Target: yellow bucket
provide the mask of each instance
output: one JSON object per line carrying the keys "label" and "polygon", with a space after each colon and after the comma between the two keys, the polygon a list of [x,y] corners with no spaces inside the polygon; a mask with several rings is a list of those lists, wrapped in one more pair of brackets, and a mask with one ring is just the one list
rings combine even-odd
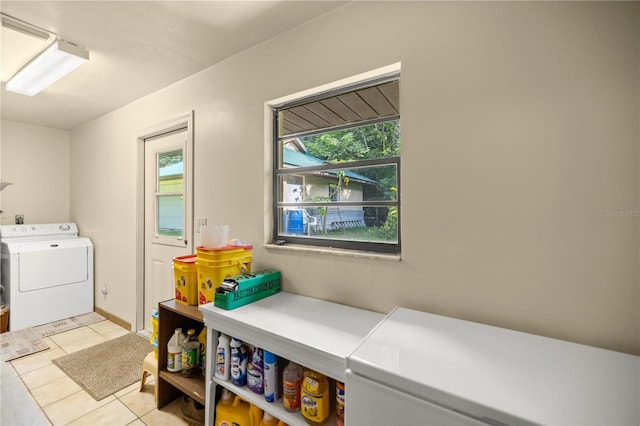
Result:
{"label": "yellow bucket", "polygon": [[201,305],[214,301],[215,290],[226,278],[244,273],[250,272],[251,264],[251,253],[242,252],[243,256],[232,259],[217,261],[209,261],[198,257],[197,265],[198,287],[198,304]]}
{"label": "yellow bucket", "polygon": [[219,261],[236,259],[240,257],[251,256],[252,245],[229,245],[221,248],[208,248],[203,246],[197,247],[197,254],[198,260]]}
{"label": "yellow bucket", "polygon": [[196,255],[192,254],[192,255],[181,256],[173,259],[174,271],[175,293],[175,300],[179,303],[193,306],[198,305],[198,291]]}

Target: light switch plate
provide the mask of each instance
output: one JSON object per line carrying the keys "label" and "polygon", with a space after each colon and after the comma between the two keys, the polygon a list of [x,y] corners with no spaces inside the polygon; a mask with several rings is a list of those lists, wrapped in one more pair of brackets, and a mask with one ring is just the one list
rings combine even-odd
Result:
{"label": "light switch plate", "polygon": [[202,226],[206,226],[207,224],[207,218],[198,218],[197,221],[196,225],[197,227],[197,233],[198,233],[202,232],[200,230]]}

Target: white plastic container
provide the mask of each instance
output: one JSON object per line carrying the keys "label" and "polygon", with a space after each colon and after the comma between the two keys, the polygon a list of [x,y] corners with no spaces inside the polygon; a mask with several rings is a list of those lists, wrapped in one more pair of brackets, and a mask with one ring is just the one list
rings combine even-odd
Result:
{"label": "white plastic container", "polygon": [[210,248],[219,248],[224,247],[228,244],[229,236],[229,225],[223,225],[221,226],[202,226],[201,229],[202,241],[201,239],[202,246]]}
{"label": "white plastic container", "polygon": [[174,334],[169,341],[167,345],[167,370],[170,372],[180,372],[182,369],[182,347],[183,343],[187,336],[183,333],[181,328],[176,328]]}
{"label": "white plastic container", "polygon": [[220,334],[216,351],[215,360],[216,365],[215,370],[215,376],[223,380],[229,380],[230,362],[230,337],[224,334]]}
{"label": "white plastic container", "polygon": [[276,355],[266,350],[263,353],[264,376],[263,380],[264,388],[264,397],[267,402],[275,402],[279,399],[278,368],[278,359]]}

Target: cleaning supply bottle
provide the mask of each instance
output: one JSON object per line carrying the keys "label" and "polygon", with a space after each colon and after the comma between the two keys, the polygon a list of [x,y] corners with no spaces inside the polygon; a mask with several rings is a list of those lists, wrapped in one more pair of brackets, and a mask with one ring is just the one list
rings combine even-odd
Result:
{"label": "cleaning supply bottle", "polygon": [[215,362],[215,376],[223,380],[229,380],[230,368],[230,340],[229,336],[221,333],[218,340],[218,344],[216,349]]}
{"label": "cleaning supply bottle", "polygon": [[265,412],[262,420],[260,424],[260,426],[277,426],[278,424],[278,419],[266,412]]}
{"label": "cleaning supply bottle", "polygon": [[250,404],[226,389],[223,389],[222,397],[216,406],[215,419],[215,426],[226,426],[236,424],[242,426],[252,426],[250,410]]}
{"label": "cleaning supply bottle", "polygon": [[345,387],[343,382],[336,381],[336,426],[344,426],[345,394]]}
{"label": "cleaning supply bottle", "polygon": [[263,362],[264,369],[263,374],[264,394],[266,402],[274,402],[279,399],[278,364],[278,359],[276,355],[266,350],[262,352],[264,357]]}
{"label": "cleaning supply bottle", "polygon": [[326,376],[310,369],[304,369],[304,376],[301,391],[301,410],[306,422],[314,426],[318,426],[323,424],[327,418],[329,413],[329,391],[328,380]]}
{"label": "cleaning supply bottle", "polygon": [[230,346],[230,375],[232,383],[238,386],[244,386],[247,382],[247,369],[248,355],[242,341],[234,337],[231,341]]}
{"label": "cleaning supply bottle", "polygon": [[263,350],[255,346],[254,347],[251,356],[251,360],[247,368],[247,384],[250,389],[254,392],[260,394],[264,393],[263,376]]}
{"label": "cleaning supply bottle", "polygon": [[170,372],[180,372],[182,369],[182,345],[186,337],[183,332],[181,328],[176,328],[174,334],[169,341],[167,345],[167,352],[168,356],[167,361],[167,370]]}
{"label": "cleaning supply bottle", "polygon": [[206,356],[207,328],[205,325],[201,331],[198,336],[198,341],[200,344],[200,356],[199,363],[201,370],[202,376],[206,376]]}
{"label": "cleaning supply bottle", "polygon": [[[216,405],[216,418],[222,412],[227,411],[228,407],[232,405],[233,401],[234,394],[226,388],[222,388],[222,395],[219,401]],[[218,424],[217,420],[215,424]]]}
{"label": "cleaning supply bottle", "polygon": [[200,341],[199,343],[194,329],[189,329],[187,333],[187,339],[183,342],[182,349],[182,368],[181,372],[183,377],[192,377],[196,375],[199,362]]}
{"label": "cleaning supply bottle", "polygon": [[253,404],[250,404],[250,408],[251,426],[258,426],[261,424],[263,417],[263,410],[261,409],[257,406]]}
{"label": "cleaning supply bottle", "polygon": [[301,386],[303,375],[302,367],[293,362],[289,362],[289,364],[283,369],[283,406],[286,411],[294,412],[300,409],[301,401],[300,402],[301,394]]}
{"label": "cleaning supply bottle", "polygon": [[152,346],[154,350],[154,356],[157,360],[158,356],[158,340],[159,318],[159,313],[157,309],[153,309],[151,317],[152,332],[149,339]]}

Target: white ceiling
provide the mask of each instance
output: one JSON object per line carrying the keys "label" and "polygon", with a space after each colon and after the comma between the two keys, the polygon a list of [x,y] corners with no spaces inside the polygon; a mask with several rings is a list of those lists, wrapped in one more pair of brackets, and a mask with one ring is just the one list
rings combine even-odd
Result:
{"label": "white ceiling", "polygon": [[57,34],[61,38],[82,46],[90,51],[90,61],[33,97],[29,97],[6,91],[4,87],[8,78],[46,46],[45,42],[3,27],[0,39],[1,54],[0,63],[2,86],[0,93],[1,115],[4,119],[63,129],[69,129],[109,112],[193,74],[239,52],[276,36],[346,3],[335,1],[57,1],[13,1],[1,0],[0,5],[1,12]]}

